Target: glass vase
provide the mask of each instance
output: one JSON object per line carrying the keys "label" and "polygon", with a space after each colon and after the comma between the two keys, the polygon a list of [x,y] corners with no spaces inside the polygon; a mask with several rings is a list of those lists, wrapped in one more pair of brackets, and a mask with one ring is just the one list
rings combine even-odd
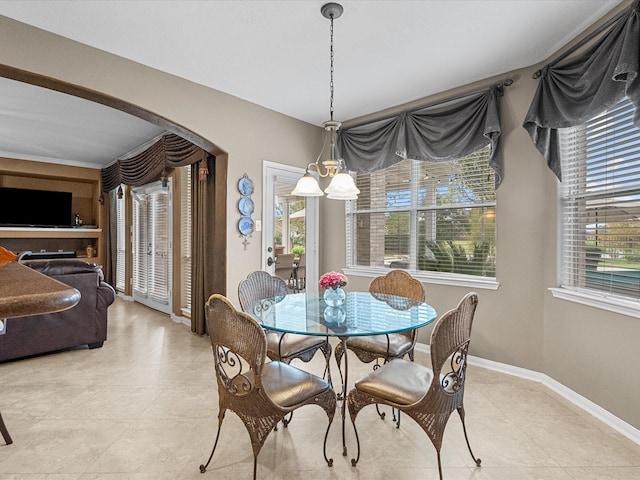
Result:
{"label": "glass vase", "polygon": [[346,298],[346,293],[341,288],[337,287],[338,288],[327,288],[324,293],[323,298],[327,306],[334,307],[341,306],[344,302]]}
{"label": "glass vase", "polygon": [[323,315],[325,322],[329,325],[337,325],[339,326],[343,324],[346,318],[346,313],[343,307],[327,306],[324,311]]}

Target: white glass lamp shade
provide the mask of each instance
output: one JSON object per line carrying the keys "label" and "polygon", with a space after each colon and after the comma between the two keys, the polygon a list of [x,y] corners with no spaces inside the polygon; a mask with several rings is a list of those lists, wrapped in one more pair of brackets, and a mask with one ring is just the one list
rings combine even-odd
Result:
{"label": "white glass lamp shade", "polygon": [[348,173],[343,171],[338,173],[333,177],[329,186],[324,190],[327,195],[327,198],[341,200],[352,200],[357,199],[360,190],[357,188],[353,179]]}
{"label": "white glass lamp shade", "polygon": [[321,190],[317,181],[311,174],[307,172],[304,176],[299,179],[294,189],[291,193],[292,195],[297,196],[311,197],[320,196],[324,195],[323,191]]}

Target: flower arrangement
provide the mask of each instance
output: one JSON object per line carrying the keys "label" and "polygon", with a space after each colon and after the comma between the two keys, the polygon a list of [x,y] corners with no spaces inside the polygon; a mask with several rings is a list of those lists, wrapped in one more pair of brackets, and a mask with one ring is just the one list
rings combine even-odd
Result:
{"label": "flower arrangement", "polygon": [[333,271],[324,274],[320,277],[319,281],[319,285],[323,288],[327,289],[330,288],[335,289],[347,285],[347,277],[341,273]]}

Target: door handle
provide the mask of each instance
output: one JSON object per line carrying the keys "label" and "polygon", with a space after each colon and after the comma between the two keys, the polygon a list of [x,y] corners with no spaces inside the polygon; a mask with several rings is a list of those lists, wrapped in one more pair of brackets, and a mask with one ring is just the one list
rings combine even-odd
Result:
{"label": "door handle", "polygon": [[273,258],[272,257],[268,257],[267,261],[267,265],[270,266],[274,264],[275,263]]}

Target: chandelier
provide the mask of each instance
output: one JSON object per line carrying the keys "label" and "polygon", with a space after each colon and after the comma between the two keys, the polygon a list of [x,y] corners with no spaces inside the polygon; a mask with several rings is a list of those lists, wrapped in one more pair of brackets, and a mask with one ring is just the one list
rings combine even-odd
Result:
{"label": "chandelier", "polygon": [[[330,120],[323,123],[325,134],[322,150],[315,162],[308,165],[304,176],[300,178],[291,194],[297,196],[309,197],[327,195],[328,199],[349,200],[356,199],[360,191],[356,186],[354,180],[348,172],[343,158],[337,158],[336,143],[337,133],[342,123],[333,120],[334,82],[333,78],[334,68],[334,48],[333,35],[334,29],[333,24],[334,20],[340,17],[344,8],[338,3],[327,3],[321,7],[321,14],[330,20]],[[312,171],[322,178],[328,177],[332,180],[326,189],[322,191]],[[319,163],[326,151],[328,158]]]}

